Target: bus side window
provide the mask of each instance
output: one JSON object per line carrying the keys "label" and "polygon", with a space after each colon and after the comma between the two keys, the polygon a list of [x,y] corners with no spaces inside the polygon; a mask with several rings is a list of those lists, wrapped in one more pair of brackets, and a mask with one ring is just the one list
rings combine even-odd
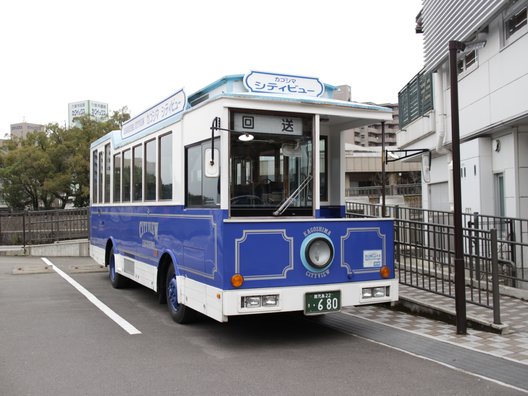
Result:
{"label": "bus side window", "polygon": [[132,196],[134,201],[142,201],[143,195],[143,147],[144,146],[140,145],[133,148],[133,155],[132,162],[133,160],[132,169]]}
{"label": "bus side window", "polygon": [[104,202],[109,204],[111,193],[111,161],[110,144],[106,144],[104,148],[104,159],[105,163],[104,166]]}
{"label": "bus side window", "polygon": [[113,202],[121,202],[121,154],[119,153],[114,155],[114,168],[113,166],[114,171],[113,178]]}
{"label": "bus side window", "polygon": [[[186,206],[191,207],[218,207],[220,202],[219,185],[219,176],[213,177],[205,177],[205,160],[209,161],[211,150],[209,141],[186,148]],[[219,154],[215,149],[215,162],[219,165],[220,161]],[[220,142],[215,142],[216,146]]]}
{"label": "bus side window", "polygon": [[202,178],[201,163],[201,145],[187,148],[186,159],[186,167],[187,171],[186,186],[186,202],[187,206],[202,206],[202,191],[201,182]]}
{"label": "bus side window", "polygon": [[123,167],[122,180],[122,202],[130,202],[131,198],[131,193],[130,195],[131,187],[131,153],[130,149],[126,149],[128,150],[123,151],[123,164],[122,169]]}
{"label": "bus side window", "polygon": [[98,183],[98,155],[97,150],[93,150],[92,161],[92,203],[98,203],[97,189]]}
{"label": "bus side window", "polygon": [[156,200],[156,194],[157,190],[156,183],[156,139],[145,142],[145,154],[144,173],[145,181],[144,179],[145,193],[145,200]]}
{"label": "bus side window", "polygon": [[170,133],[160,137],[159,142],[159,178],[158,182],[159,190],[159,199],[162,200],[173,199],[173,175],[172,134]]}
{"label": "bus side window", "polygon": [[99,203],[103,203],[103,184],[104,166],[103,159],[104,161],[103,155],[103,151],[99,152],[98,167],[98,201]]}

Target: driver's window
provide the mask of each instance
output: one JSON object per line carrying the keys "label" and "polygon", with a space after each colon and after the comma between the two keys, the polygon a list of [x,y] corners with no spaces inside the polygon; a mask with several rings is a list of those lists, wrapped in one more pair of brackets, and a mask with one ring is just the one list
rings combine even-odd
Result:
{"label": "driver's window", "polygon": [[283,202],[288,201],[287,207],[282,212],[286,215],[313,215],[312,172],[313,164],[312,141],[312,117],[284,114],[265,113],[253,114],[232,112],[230,147],[230,200],[231,216],[270,216],[275,214]]}

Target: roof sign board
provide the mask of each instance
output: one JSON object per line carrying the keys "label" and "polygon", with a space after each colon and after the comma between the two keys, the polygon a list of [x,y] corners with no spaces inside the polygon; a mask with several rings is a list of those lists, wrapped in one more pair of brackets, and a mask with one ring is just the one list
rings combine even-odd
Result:
{"label": "roof sign board", "polygon": [[291,135],[298,136],[302,135],[302,119],[295,117],[282,117],[254,114],[238,113],[234,113],[234,128],[236,132],[257,133],[263,133],[287,135]]}
{"label": "roof sign board", "polygon": [[320,82],[318,78],[281,74],[263,72],[251,71],[244,76],[244,86],[251,92],[269,94],[295,96],[303,96],[320,97],[324,92],[324,85]]}
{"label": "roof sign board", "polygon": [[187,98],[183,90],[183,88],[171,96],[123,124],[121,133],[123,138],[129,137],[139,132],[164,120],[185,110],[187,102]]}

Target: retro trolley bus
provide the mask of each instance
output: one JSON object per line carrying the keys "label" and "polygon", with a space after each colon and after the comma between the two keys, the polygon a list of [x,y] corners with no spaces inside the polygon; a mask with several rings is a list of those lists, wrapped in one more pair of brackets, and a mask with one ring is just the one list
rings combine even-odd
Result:
{"label": "retro trolley bus", "polygon": [[125,123],[121,130],[109,133],[91,144],[90,252],[96,261],[109,267],[111,285],[119,289],[134,281],[155,291],[177,323],[189,322],[199,312],[224,323],[230,316],[278,312],[301,311],[308,315],[339,311],[342,307],[395,301],[399,297],[393,259],[393,221],[389,219],[345,219],[345,156],[343,130],[391,119],[391,109],[337,99],[339,90],[314,78],[251,71],[245,75],[226,76],[188,97],[182,90]]}

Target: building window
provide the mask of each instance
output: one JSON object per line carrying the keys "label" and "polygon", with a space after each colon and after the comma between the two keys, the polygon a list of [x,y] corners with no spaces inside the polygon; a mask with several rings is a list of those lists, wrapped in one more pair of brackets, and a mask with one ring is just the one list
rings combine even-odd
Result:
{"label": "building window", "polygon": [[511,8],[509,13],[505,16],[504,23],[505,36],[506,44],[509,44],[510,40],[512,37],[516,38],[527,31],[527,3],[525,2]]}
{"label": "building window", "polygon": [[476,68],[477,66],[477,50],[473,50],[469,52],[464,54],[464,52],[459,58],[457,62],[457,70],[459,75],[464,74]]}

